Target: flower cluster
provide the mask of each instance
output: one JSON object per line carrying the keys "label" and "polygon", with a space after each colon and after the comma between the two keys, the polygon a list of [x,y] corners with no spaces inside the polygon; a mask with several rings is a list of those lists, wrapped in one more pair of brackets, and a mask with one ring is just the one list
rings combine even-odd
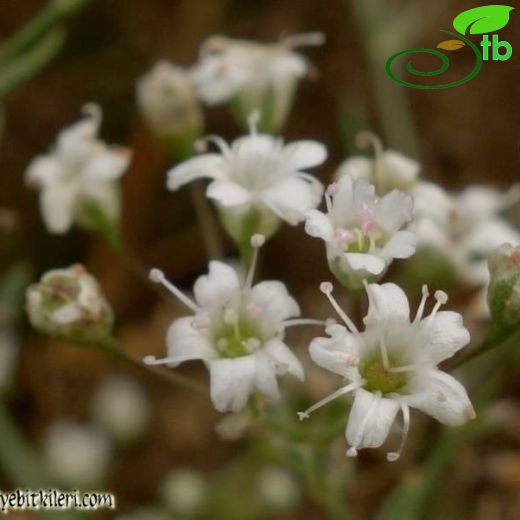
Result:
{"label": "flower cluster", "polygon": [[[167,188],[174,191],[195,180],[208,179],[205,196],[214,202],[220,222],[238,246],[243,272],[216,258],[209,262],[208,273],[197,278],[191,299],[157,269],[150,270],[150,280],[165,287],[192,312],[173,321],[166,334],[166,357],[146,356],[144,365],[174,368],[187,361],[202,361],[209,372],[211,401],[218,411],[241,413],[253,395],[271,402],[281,398],[279,378],[287,373],[304,382],[304,366],[286,340],[286,328],[302,325],[325,326],[325,335],[310,340],[309,355],[316,365],[344,378],[344,386],[299,414],[300,420],[340,395],[353,398],[346,428],[349,456],[355,456],[360,449],[381,447],[400,413],[402,417],[402,438],[398,449],[388,453],[388,461],[399,459],[410,428],[410,407],[420,410],[446,425],[459,426],[477,415],[462,384],[438,366],[468,344],[471,338],[460,313],[440,309],[449,300],[446,292],[435,290],[432,311],[427,313],[429,290],[425,284],[416,314],[412,317],[406,293],[397,285],[383,280],[395,260],[405,260],[422,250],[436,249],[449,260],[460,282],[479,290],[489,285],[488,258],[491,275],[489,302],[496,327],[509,330],[518,326],[520,233],[502,215],[515,198],[485,187],[471,187],[455,195],[420,177],[420,163],[383,146],[373,134],[361,134],[358,145],[374,147],[374,158],[355,156],[343,162],[325,191],[321,181],[308,172],[327,161],[327,148],[320,142],[308,139],[286,143],[274,134],[287,118],[298,80],[309,72],[309,64],[295,49],[302,45],[320,45],[324,37],[318,33],[291,36],[278,43],[268,45],[216,36],[203,43],[198,64],[186,69],[161,61],[137,85],[138,104],[152,131],[181,159],[167,172]],[[99,220],[115,221],[119,212],[118,180],[128,166],[129,152],[103,144],[98,138],[100,109],[91,106],[85,119],[60,133],[54,151],[33,161],[27,172],[28,181],[41,190],[42,215],[51,232],[65,233],[75,222],[90,230],[99,229]],[[320,286],[343,323],[301,318],[299,304],[281,281],[254,281],[259,251],[265,241],[276,233],[282,223],[304,226],[306,234],[324,241],[329,270],[347,291],[361,323],[364,292],[369,304],[362,325],[349,317],[333,296],[331,281]],[[110,344],[114,316],[96,281],[80,265],[50,272],[27,291],[27,309],[32,326],[46,333],[86,343]],[[129,409],[135,416],[132,430],[139,431],[149,418],[133,388],[117,383],[107,389],[97,406],[102,422],[116,433],[124,433]],[[199,101],[212,105],[230,102],[239,121],[247,124],[249,132],[229,143],[215,134],[202,138],[204,121]],[[242,420],[226,433],[229,438],[244,430]],[[406,274],[407,261],[397,263]],[[192,156],[192,144],[200,155]],[[210,143],[218,150],[207,151]]]}

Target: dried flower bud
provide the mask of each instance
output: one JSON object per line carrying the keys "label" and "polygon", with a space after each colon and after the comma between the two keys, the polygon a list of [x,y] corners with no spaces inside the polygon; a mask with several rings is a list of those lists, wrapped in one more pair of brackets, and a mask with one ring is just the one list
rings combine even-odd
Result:
{"label": "dried flower bud", "polygon": [[203,122],[202,113],[188,74],[185,70],[166,61],[160,61],[144,76],[138,81],[137,88],[138,103],[143,116],[156,136],[167,143],[173,152],[182,155],[189,155],[193,150],[193,142],[202,134]]}
{"label": "dried flower bud", "polygon": [[82,265],[77,264],[68,268],[52,270],[43,275],[39,283],[34,284],[29,287],[26,294],[26,309],[32,326],[39,331],[51,335],[79,342],[94,343],[102,343],[110,338],[114,319],[112,310],[105,298],[96,280],[85,269]]}
{"label": "dried flower bud", "polygon": [[520,246],[514,247],[509,244],[504,244],[495,250],[490,256],[488,262],[490,274],[490,283],[488,291],[488,301],[492,317],[496,325],[500,328],[505,328],[510,329],[520,325]]}

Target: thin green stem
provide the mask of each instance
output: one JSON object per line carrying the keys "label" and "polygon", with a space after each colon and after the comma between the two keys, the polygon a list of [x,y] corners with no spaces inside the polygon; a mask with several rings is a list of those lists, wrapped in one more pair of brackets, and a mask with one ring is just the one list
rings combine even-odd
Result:
{"label": "thin green stem", "polygon": [[115,340],[108,340],[108,341],[94,345],[113,357],[141,370],[143,370],[154,376],[156,376],[166,382],[176,384],[199,393],[206,394],[208,393],[207,389],[202,385],[183,375],[160,367],[147,365],[140,360],[135,358],[121,348]]}
{"label": "thin green stem", "polygon": [[56,28],[47,34],[37,43],[23,54],[9,62],[2,67],[0,78],[0,97],[4,96],[22,83],[26,81],[47,65],[52,58],[57,54],[63,43],[65,34],[62,28]]}
{"label": "thin green stem", "polygon": [[450,360],[445,366],[446,370],[450,371],[455,369],[496,348],[503,348],[512,343],[520,343],[520,330],[516,330],[507,334],[501,333],[496,333],[491,335],[479,345],[475,348],[466,352],[464,352]]}
{"label": "thin green stem", "polygon": [[66,17],[83,8],[90,0],[53,0],[46,6],[35,16],[33,17],[4,44],[0,48],[0,65],[16,56],[35,43],[55,24]]}

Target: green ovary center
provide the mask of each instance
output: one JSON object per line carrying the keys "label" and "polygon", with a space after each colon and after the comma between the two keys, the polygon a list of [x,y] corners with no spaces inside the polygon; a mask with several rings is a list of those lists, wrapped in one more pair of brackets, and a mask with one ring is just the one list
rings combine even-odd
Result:
{"label": "green ovary center", "polygon": [[382,361],[378,359],[363,363],[360,371],[363,378],[366,382],[364,387],[369,391],[378,391],[383,394],[396,393],[406,385],[407,381],[406,374],[401,372],[392,372],[386,369]]}
{"label": "green ovary center", "polygon": [[213,340],[217,351],[221,357],[234,358],[251,354],[253,350],[259,347],[262,342],[262,336],[256,323],[249,319],[240,316],[235,323],[222,323],[213,330]]}

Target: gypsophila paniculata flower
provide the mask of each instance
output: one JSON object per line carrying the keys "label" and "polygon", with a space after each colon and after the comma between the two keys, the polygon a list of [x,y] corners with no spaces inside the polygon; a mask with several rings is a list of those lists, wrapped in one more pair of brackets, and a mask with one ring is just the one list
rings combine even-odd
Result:
{"label": "gypsophila paniculata flower", "polygon": [[355,179],[347,175],[328,187],[325,194],[326,206],[326,213],[316,210],[308,210],[305,226],[306,233],[314,237],[321,238],[325,243],[328,263],[331,270],[338,280],[346,287],[357,288],[361,287],[364,280],[376,281],[384,275],[391,262],[396,258],[408,258],[415,252],[416,240],[415,234],[403,228],[412,220],[413,201],[410,196],[395,190],[381,197],[376,195],[374,186],[363,180]]}
{"label": "gypsophila paniculata flower", "polygon": [[286,327],[304,324],[322,324],[316,320],[298,319],[300,312],[298,304],[288,293],[284,284],[277,281],[263,281],[253,286],[253,277],[258,250],[265,238],[260,235],[256,235],[251,239],[254,250],[253,260],[244,283],[240,283],[239,277],[233,268],[219,261],[210,262],[208,275],[200,276],[194,286],[194,302],[168,281],[160,271],[154,270],[150,273],[151,279],[165,286],[192,311],[193,315],[178,319],[170,326],[167,335],[167,358],[155,359],[152,355],[144,359],[147,364],[164,364],[173,367],[190,360],[202,360],[210,371],[210,388],[211,400],[217,410],[239,412],[245,405],[251,393],[256,389],[271,399],[279,399],[277,376],[289,373],[301,380],[305,377],[302,365],[283,340]]}
{"label": "gypsophila paniculata flower", "polygon": [[55,145],[49,153],[35,158],[27,168],[26,179],[28,185],[40,190],[40,204],[43,220],[50,233],[62,234],[67,232],[74,222],[88,228],[97,227],[99,218],[108,222],[117,222],[120,211],[119,179],[127,168],[130,161],[130,153],[128,149],[117,146],[108,146],[97,137],[101,121],[101,110],[96,104],[88,104],[83,108],[86,115],[82,120],[63,130],[58,135]]}
{"label": "gypsophila paniculata flower", "polygon": [[405,293],[393,283],[365,285],[369,301],[368,313],[364,319],[365,329],[361,331],[344,312],[332,296],[332,284],[323,281],[321,288],[344,323],[327,326],[328,337],[315,338],[310,345],[310,356],[316,364],[345,378],[348,384],[299,414],[300,419],[307,419],[310,413],[332,400],[343,395],[353,394],[354,398],[346,430],[346,438],[350,446],[347,456],[356,456],[359,449],[379,447],[383,444],[399,411],[403,417],[402,438],[398,451],[388,453],[388,460],[393,461],[399,458],[407,438],[410,421],[409,407],[419,409],[446,425],[457,426],[476,416],[465,389],[454,377],[438,369],[438,364],[452,356],[469,342],[471,336],[463,325],[461,315],[456,312],[438,310],[447,300],[447,295],[440,290],[435,293],[435,305],[430,315],[425,317],[424,312],[428,296],[427,287],[423,286],[423,296],[415,317],[411,320],[409,304]]}
{"label": "gypsophila paniculata flower", "polygon": [[198,178],[207,178],[211,180],[206,192],[207,196],[216,202],[224,227],[239,245],[249,242],[252,234],[262,234],[269,238],[277,229],[281,220],[293,225],[303,220],[306,211],[318,205],[323,191],[322,184],[304,170],[322,164],[328,155],[323,145],[314,141],[298,141],[288,144],[270,135],[257,133],[256,118],[254,114],[251,118],[250,134],[235,140],[231,145],[215,135],[205,139],[216,144],[220,153],[207,153],[185,161],[168,172],[167,186],[172,191]]}
{"label": "gypsophila paniculata flower", "polygon": [[250,113],[258,109],[261,113],[260,127],[265,130],[275,132],[284,124],[290,111],[298,81],[308,74],[309,64],[303,56],[293,50],[299,47],[320,45],[325,41],[322,33],[306,33],[289,36],[274,44],[264,44],[243,40],[232,39],[222,36],[212,36],[201,47],[199,63],[192,69],[192,81],[201,100],[209,105],[218,105],[232,100],[238,120],[245,126]]}

